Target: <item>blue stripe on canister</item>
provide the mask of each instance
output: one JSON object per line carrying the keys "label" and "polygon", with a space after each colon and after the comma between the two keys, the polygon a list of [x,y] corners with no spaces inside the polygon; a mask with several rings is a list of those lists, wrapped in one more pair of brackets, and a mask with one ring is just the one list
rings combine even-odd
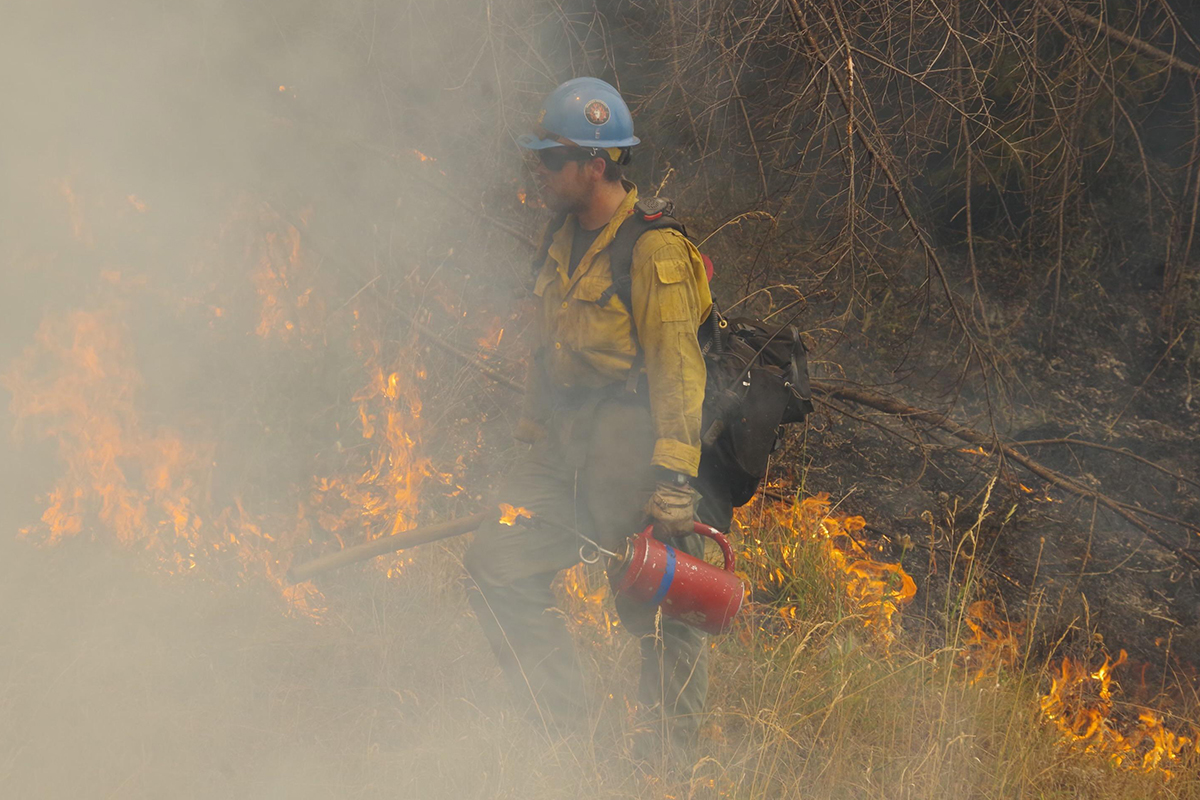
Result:
{"label": "blue stripe on canister", "polygon": [[665,546],[667,561],[664,572],[659,585],[654,596],[650,601],[650,604],[656,606],[660,604],[667,594],[673,581],[676,567],[676,549],[666,544]]}

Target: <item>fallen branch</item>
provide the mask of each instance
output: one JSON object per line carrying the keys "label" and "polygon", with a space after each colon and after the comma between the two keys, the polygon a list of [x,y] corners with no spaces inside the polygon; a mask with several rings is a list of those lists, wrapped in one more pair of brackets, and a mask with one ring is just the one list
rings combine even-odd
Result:
{"label": "fallen branch", "polygon": [[1069,447],[1076,445],[1100,450],[1117,454],[1134,460],[1184,483],[1200,488],[1200,482],[1189,478],[1182,474],[1168,469],[1150,460],[1136,454],[1126,449],[1087,441],[1069,438],[1052,438],[1048,439],[1031,440],[1014,442],[1012,446],[1021,447],[1060,445]]}
{"label": "fallen branch", "polygon": [[[1199,569],[1200,559],[1185,549],[1177,546],[1139,517],[1138,513],[1158,517],[1165,516],[1117,501],[1045,466],[994,437],[958,423],[944,414],[915,407],[882,394],[855,387],[814,380],[812,389],[827,396],[850,401],[894,415],[918,420],[947,432],[964,442],[994,449],[1049,483],[1074,495],[1092,500],[1129,521],[1153,541]],[[1181,522],[1168,517],[1177,525]]]}

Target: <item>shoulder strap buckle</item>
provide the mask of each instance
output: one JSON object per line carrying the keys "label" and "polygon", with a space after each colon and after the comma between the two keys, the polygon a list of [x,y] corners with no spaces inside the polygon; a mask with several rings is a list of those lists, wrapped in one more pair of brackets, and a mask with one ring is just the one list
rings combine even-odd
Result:
{"label": "shoulder strap buckle", "polygon": [[638,200],[628,218],[618,229],[609,247],[610,266],[614,283],[595,301],[602,307],[607,305],[614,296],[618,297],[628,310],[632,308],[632,281],[631,274],[633,251],[638,240],[642,235],[652,230],[668,228],[675,230],[686,237],[686,228],[672,216],[674,205],[670,199],[659,197],[645,197]]}
{"label": "shoulder strap buckle", "polygon": [[645,221],[650,222],[658,219],[664,216],[671,216],[673,211],[673,202],[667,198],[657,197],[648,197],[644,198],[640,198],[635,205],[635,209],[642,217]]}

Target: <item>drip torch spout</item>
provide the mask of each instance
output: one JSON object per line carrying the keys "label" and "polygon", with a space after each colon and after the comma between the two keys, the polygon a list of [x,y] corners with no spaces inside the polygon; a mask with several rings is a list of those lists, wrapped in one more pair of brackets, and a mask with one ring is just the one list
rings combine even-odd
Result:
{"label": "drip torch spout", "polygon": [[407,549],[419,545],[468,533],[479,528],[488,517],[494,515],[495,511],[487,511],[439,524],[415,528],[342,550],[293,567],[288,571],[288,579],[294,583],[302,582],[317,574],[378,556]]}

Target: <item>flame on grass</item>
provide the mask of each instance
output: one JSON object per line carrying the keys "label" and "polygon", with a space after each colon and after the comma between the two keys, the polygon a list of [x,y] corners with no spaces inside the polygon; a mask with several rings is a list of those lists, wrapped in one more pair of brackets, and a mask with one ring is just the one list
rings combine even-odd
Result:
{"label": "flame on grass", "polygon": [[[422,403],[417,384],[426,377],[412,338],[401,348],[385,348],[379,327],[365,322],[358,306],[351,308],[350,344],[362,366],[363,384],[350,399],[356,410],[359,446],[340,448],[353,454],[335,474],[316,475],[309,499],[321,527],[345,546],[349,537],[356,541],[391,535],[415,526],[421,488],[428,478],[449,482],[450,476],[435,471],[428,458],[421,455]],[[268,206],[263,206],[258,216],[263,235],[257,237],[248,255],[256,259],[257,267],[251,278],[260,301],[256,335],[312,349],[327,345],[329,317],[324,302],[314,291],[315,268],[303,247],[301,230],[285,221]],[[403,565],[413,562],[411,555],[398,554],[375,562],[391,576],[399,573]],[[308,211],[300,215],[301,225],[306,223]]]}
{"label": "flame on grass", "polygon": [[597,569],[591,569],[589,564],[580,563],[562,573],[558,580],[557,585],[563,604],[563,611],[570,627],[580,635],[597,645],[610,643],[619,626],[619,622],[608,599],[610,595],[610,586],[604,575]]}
{"label": "flame on grass", "polygon": [[[618,626],[618,620],[609,601],[610,587],[601,570],[593,569],[586,563],[580,563],[560,573],[555,582],[555,588],[560,599],[561,609],[569,626],[577,636],[596,645],[610,642]],[[529,509],[501,501],[498,505],[500,513],[499,524],[509,526],[520,524],[520,520],[534,520],[534,514]]]}
{"label": "flame on grass", "polygon": [[288,540],[279,543],[263,523],[247,514],[240,504],[212,514],[208,490],[214,446],[190,441],[168,428],[144,422],[139,396],[143,382],[135,365],[133,349],[115,310],[72,313],[42,320],[34,342],[13,363],[2,381],[12,395],[11,408],[21,430],[55,441],[64,472],[44,498],[40,522],[21,531],[23,537],[47,546],[84,534],[94,539],[111,535],[120,545],[147,553],[162,570],[171,574],[192,573],[210,577],[235,575],[238,581],[265,579],[277,586],[294,611],[319,619],[321,595],[311,584],[289,585],[284,578],[288,566],[272,553],[308,535],[303,518],[272,521],[271,527]]}
{"label": "flame on grass", "polygon": [[[609,643],[618,627],[618,620],[609,601],[610,587],[601,570],[592,568],[588,563],[580,563],[562,572],[556,579],[555,585],[564,617],[575,635],[595,645]],[[521,520],[534,520],[534,514],[529,509],[501,501],[498,505],[500,513],[499,524],[509,526],[519,525]]]}
{"label": "flame on grass", "polygon": [[[421,163],[434,162],[438,161],[437,157],[430,156],[414,148],[406,151],[411,155],[416,157]],[[440,173],[444,178],[446,175],[445,170],[438,169],[439,175]]]}
{"label": "flame on grass", "polygon": [[[740,512],[736,521],[746,535],[740,560],[752,589],[771,599],[784,622],[797,620],[796,583],[812,580],[841,582],[845,595],[879,642],[890,646],[897,634],[896,615],[915,593],[915,585],[900,565],[879,561],[862,535],[865,524],[861,517],[834,514],[827,495],[823,494],[793,504],[769,503]],[[1193,724],[1185,732],[1167,722],[1162,713],[1146,708],[1124,714],[1113,698],[1120,690],[1112,675],[1127,659],[1123,650],[1115,662],[1108,658],[1096,670],[1068,657],[1057,666],[1049,692],[1040,698],[1041,712],[1060,732],[1065,742],[1106,758],[1122,768],[1172,775],[1171,766],[1188,752],[1200,753],[1200,728]],[[1017,664],[1025,623],[1005,619],[990,600],[972,602],[962,618],[968,630],[957,659],[972,684]],[[830,570],[822,575],[811,547],[818,544]]]}
{"label": "flame on grass", "polygon": [[310,267],[301,244],[301,231],[293,225],[287,224],[267,205],[259,209],[259,223],[266,232],[254,238],[247,256],[256,262],[251,278],[260,301],[260,312],[255,334],[264,339],[276,339],[289,343],[297,340],[308,348],[323,337],[324,303],[313,302],[313,286],[306,285]]}
{"label": "flame on grass", "polygon": [[59,192],[66,204],[73,238],[89,246],[94,245],[94,239],[84,220],[82,204],[69,180],[64,178],[56,182]]}
{"label": "flame on grass", "polygon": [[359,472],[317,477],[314,495],[322,527],[337,534],[356,526],[372,538],[398,533],[414,525],[422,486],[426,479],[437,474],[427,459],[419,454],[422,405],[413,383],[404,379],[400,369],[383,369],[379,346],[374,344],[366,366],[369,383],[352,397],[357,407],[362,443],[368,445]]}
{"label": "flame on grass", "polygon": [[967,671],[969,683],[974,684],[986,678],[996,676],[1003,670],[1012,668],[1017,662],[1020,651],[1020,641],[1026,626],[1024,622],[1011,621],[997,613],[994,602],[987,600],[980,600],[969,605],[963,618],[969,632],[963,641],[959,655],[959,664]]}
{"label": "flame on grass", "polygon": [[498,315],[493,320],[487,332],[476,340],[478,347],[486,351],[492,351],[498,349],[505,332],[505,329]]}
{"label": "flame on grass", "polygon": [[[1139,710],[1136,715],[1122,714],[1114,698],[1120,690],[1113,673],[1126,662],[1127,654],[1123,649],[1114,662],[1107,656],[1099,668],[1093,670],[1079,660],[1064,658],[1054,670],[1050,690],[1040,698],[1040,707],[1046,719],[1055,726],[1066,743],[1109,759],[1119,767],[1147,772],[1161,771],[1168,778],[1172,776],[1171,764],[1189,750],[1200,753],[1198,731],[1194,726],[1188,735],[1168,728],[1159,712],[1146,708]],[[1020,651],[1020,638],[1025,632],[1026,623],[1010,621],[999,614],[991,601],[981,600],[970,605],[962,619],[970,631],[959,653],[959,664],[965,668],[972,684],[1016,666]]]}
{"label": "flame on grass", "polygon": [[[31,344],[0,379],[11,394],[18,430],[54,442],[63,468],[60,476],[42,499],[41,521],[21,531],[25,539],[49,546],[80,534],[145,552],[162,571],[236,583],[270,581],[296,613],[320,618],[322,597],[310,582],[292,586],[285,578],[292,550],[311,541],[313,517],[343,542],[352,528],[355,537],[386,535],[413,525],[421,482],[436,473],[419,453],[421,405],[416,386],[423,373],[413,347],[387,357],[378,331],[358,321],[358,309],[352,309],[351,344],[362,365],[363,386],[353,397],[361,445],[337,450],[344,455],[329,476],[316,476],[313,486],[297,486],[290,512],[263,512],[240,502],[215,504],[210,492],[217,444],[150,422],[155,409],[145,407],[142,376],[137,368],[126,304],[114,302],[98,309],[46,317]],[[257,301],[256,315],[247,322],[247,333],[264,343],[289,345],[277,357],[298,346],[307,351],[326,345],[327,313],[313,282],[316,271],[302,248],[300,231],[264,205],[241,201],[221,235],[248,228],[243,252],[253,266],[249,281],[214,281],[235,309],[244,305],[239,298]],[[83,224],[75,195],[65,182],[59,186],[72,214],[76,236]],[[145,281],[104,273],[103,279],[126,290],[145,290]],[[225,316],[221,306],[186,297],[186,305],[206,305],[214,318]],[[406,558],[377,561],[390,572]]]}
{"label": "flame on grass", "polygon": [[862,517],[834,513],[827,492],[792,503],[766,502],[739,512],[735,522],[744,532],[741,560],[750,587],[771,598],[779,607],[782,618],[795,620],[795,603],[789,598],[796,576],[811,573],[813,564],[826,566],[828,573],[825,578],[839,584],[854,613],[860,616],[864,625],[885,648],[895,640],[898,627],[897,613],[915,596],[916,584],[901,565],[881,560],[871,553],[862,535],[867,523]]}
{"label": "flame on grass", "polygon": [[1093,670],[1081,661],[1065,657],[1057,669],[1049,692],[1041,698],[1040,703],[1044,716],[1056,726],[1066,743],[1080,747],[1086,752],[1108,756],[1117,766],[1147,772],[1160,770],[1169,778],[1173,773],[1169,766],[1188,750],[1200,754],[1200,732],[1194,724],[1187,736],[1166,728],[1162,715],[1152,709],[1141,709],[1135,719],[1122,723],[1114,712],[1114,694],[1119,693],[1119,685],[1114,679],[1114,673],[1126,660],[1128,654],[1122,649],[1114,662],[1106,655],[1103,665]]}

